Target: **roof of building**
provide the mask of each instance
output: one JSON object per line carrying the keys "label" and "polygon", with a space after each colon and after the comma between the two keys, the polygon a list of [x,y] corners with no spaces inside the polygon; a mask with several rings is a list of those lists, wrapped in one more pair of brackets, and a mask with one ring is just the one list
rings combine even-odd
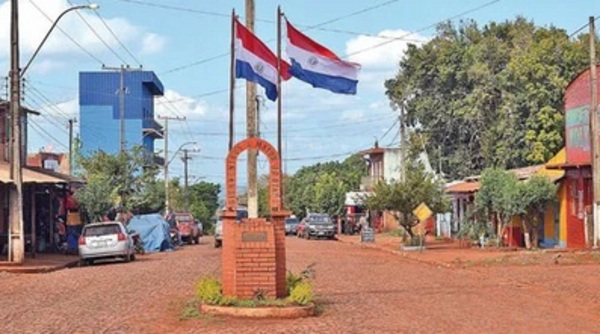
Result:
{"label": "roof of building", "polygon": [[[82,183],[83,181],[74,177],[35,167],[23,167],[23,183],[53,184],[60,184],[75,183],[77,182]],[[6,163],[0,163],[0,183],[14,183],[10,176],[10,164]]]}
{"label": "roof of building", "polygon": [[[554,183],[564,177],[565,173],[564,170],[555,170],[548,167],[566,162],[566,151],[564,147],[551,159],[546,164],[523,167],[509,170],[515,174],[519,180],[526,180],[530,178],[534,175],[547,175]],[[473,193],[479,190],[480,185],[478,181],[481,177],[481,175],[476,175],[465,178],[463,182],[456,182],[447,186],[445,191],[448,193]]]}

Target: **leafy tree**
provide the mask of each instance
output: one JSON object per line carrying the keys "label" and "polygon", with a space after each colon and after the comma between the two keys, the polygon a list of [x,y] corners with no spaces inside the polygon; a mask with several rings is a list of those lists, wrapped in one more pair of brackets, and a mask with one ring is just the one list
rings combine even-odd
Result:
{"label": "leafy tree", "polygon": [[204,231],[209,231],[214,222],[214,216],[219,208],[219,195],[221,186],[218,184],[207,182],[200,182],[190,186],[188,190],[190,195],[190,213],[203,224]]}
{"label": "leafy tree", "polygon": [[378,183],[375,187],[372,195],[366,198],[366,205],[369,209],[376,210],[388,210],[392,212],[399,223],[412,239],[414,235],[413,229],[419,222],[412,212],[419,204],[424,203],[430,207],[435,212],[443,212],[447,211],[448,203],[445,193],[444,185],[441,180],[436,180],[432,174],[426,172],[422,165],[414,162],[407,165],[406,176],[404,180],[395,181],[389,184],[382,182]]}
{"label": "leafy tree", "polygon": [[534,175],[527,181],[519,184],[519,195],[518,200],[521,206],[521,214],[526,246],[528,249],[537,248],[537,241],[539,237],[538,227],[543,220],[543,216],[547,208],[556,201],[557,186],[549,177],[542,175]]}
{"label": "leafy tree", "polygon": [[485,169],[481,176],[480,183],[480,188],[475,197],[475,207],[477,212],[491,221],[497,221],[497,238],[499,246],[506,229],[512,218],[516,215],[522,212],[523,208],[520,195],[519,181],[515,174],[507,171],[495,168]]}
{"label": "leafy tree", "polygon": [[303,167],[291,176],[284,176],[283,188],[284,196],[284,207],[292,212],[298,217],[303,218],[307,211],[318,212],[325,212],[331,215],[339,214],[343,211],[345,195],[346,192],[358,189],[361,181],[361,177],[367,175],[366,166],[360,155],[354,155],[341,162],[335,161],[315,164],[315,165]]}
{"label": "leafy tree", "polygon": [[425,147],[434,166],[442,166],[444,172],[454,179],[477,174],[487,167],[514,168],[546,161],[562,147],[564,140],[563,91],[574,75],[587,67],[589,62],[587,35],[582,35],[576,39],[570,39],[564,30],[553,27],[536,27],[533,22],[518,16],[515,20],[497,23],[492,22],[480,28],[474,21],[463,21],[457,26],[449,22],[439,25],[435,37],[421,46],[409,45],[404,58],[400,60],[398,74],[385,82],[386,92],[393,106],[406,105],[407,120],[425,140]]}
{"label": "leafy tree", "polygon": [[156,178],[159,166],[148,163],[148,157],[142,147],[134,147],[131,152],[121,152],[112,156],[102,151],[98,151],[88,157],[78,156],[77,161],[81,169],[81,176],[86,180],[86,184],[75,193],[76,198],[90,219],[97,219],[107,213],[109,208],[119,205],[125,210],[140,212],[157,210],[161,208],[160,198],[156,194]]}

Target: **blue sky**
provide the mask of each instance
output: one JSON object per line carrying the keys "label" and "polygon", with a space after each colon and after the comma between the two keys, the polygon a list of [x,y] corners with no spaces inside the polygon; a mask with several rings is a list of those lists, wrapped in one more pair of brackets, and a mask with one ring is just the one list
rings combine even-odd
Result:
{"label": "blue sky", "polygon": [[[44,113],[34,118],[30,127],[30,152],[40,150],[67,151],[67,118],[78,116],[77,76],[79,71],[100,70],[102,64],[117,66],[124,63],[155,71],[167,90],[166,97],[156,101],[156,115],[186,116],[187,121],[171,122],[170,151],[174,152],[184,142],[197,141],[201,150],[190,163],[190,173],[194,178],[223,183],[227,143],[228,77],[229,73],[230,13],[234,7],[243,20],[244,0],[96,0],[101,7],[97,12],[120,40],[115,39],[95,13],[88,11],[78,11],[110,47],[105,46],[77,13],[68,13],[58,25],[86,51],[81,49],[61,32],[55,30],[28,72],[24,95],[24,104]],[[285,83],[283,91],[284,123],[284,170],[291,174],[302,166],[324,161],[343,159],[351,153],[370,147],[377,138],[383,146],[398,145],[397,130],[391,127],[396,117],[384,94],[383,82],[394,75],[407,43],[422,43],[435,33],[434,24],[447,20],[473,19],[482,24],[513,19],[519,14],[543,26],[554,25],[572,33],[587,22],[588,17],[600,15],[600,1],[570,0],[519,1],[515,0],[434,0],[324,1],[320,0],[284,1],[256,0],[256,34],[275,50],[276,9],[279,4],[292,24],[342,57],[362,64],[357,96],[335,95],[294,80]],[[20,0],[21,22],[21,64],[25,63],[50,26],[50,22],[41,12],[53,19],[70,5],[67,0]],[[9,73],[9,1],[0,1],[0,73]],[[276,146],[276,104],[266,101],[262,106],[261,133]],[[245,137],[245,83],[238,79],[236,94],[236,141]],[[183,168],[179,159],[173,159],[171,175],[183,175]],[[245,162],[241,157],[237,175],[241,184],[245,182]],[[266,161],[259,159],[259,173],[268,173]],[[399,38],[383,46],[375,47],[391,37]],[[71,0],[71,4],[88,4],[88,0]],[[3,82],[0,86],[2,97],[6,94]],[[162,142],[157,140],[157,147],[162,149]],[[259,86],[258,93],[264,96],[264,92]]]}

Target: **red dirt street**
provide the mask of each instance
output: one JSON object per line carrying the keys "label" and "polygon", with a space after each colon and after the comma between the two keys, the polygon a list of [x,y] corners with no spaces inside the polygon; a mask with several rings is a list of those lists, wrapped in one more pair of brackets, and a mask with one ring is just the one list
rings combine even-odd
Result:
{"label": "red dirt street", "polygon": [[600,326],[600,286],[598,282],[599,264],[563,265],[521,265],[510,263],[499,263],[487,266],[442,266],[383,251],[335,241],[307,241],[289,237],[287,241],[288,268],[296,273],[312,263],[316,263],[315,287],[321,311],[318,317],[293,320],[264,320],[226,319],[204,315],[186,320],[180,320],[187,301],[192,300],[195,281],[203,274],[220,273],[220,249],[213,249],[207,237],[200,246],[188,246],[174,252],[144,256],[137,262],[126,264],[117,263],[70,269],[44,274],[29,274],[21,275],[0,273],[1,298],[0,333],[507,333],[598,333]]}

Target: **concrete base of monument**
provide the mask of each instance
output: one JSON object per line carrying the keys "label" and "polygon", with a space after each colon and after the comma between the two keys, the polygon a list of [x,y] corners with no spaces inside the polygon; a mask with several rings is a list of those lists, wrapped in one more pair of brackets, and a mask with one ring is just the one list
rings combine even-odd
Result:
{"label": "concrete base of monument", "polygon": [[281,318],[290,319],[314,316],[315,312],[313,303],[305,306],[264,307],[250,307],[228,306],[222,306],[202,304],[200,307],[200,311],[207,314],[223,316],[254,318]]}

